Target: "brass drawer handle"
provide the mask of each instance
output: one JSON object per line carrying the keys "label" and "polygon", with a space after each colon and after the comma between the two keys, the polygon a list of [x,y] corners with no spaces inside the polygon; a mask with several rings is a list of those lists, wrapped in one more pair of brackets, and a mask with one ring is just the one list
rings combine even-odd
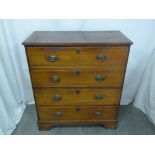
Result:
{"label": "brass drawer handle", "polygon": [[60,77],[56,76],[52,76],[50,79],[52,80],[52,82],[56,83],[60,82]]}
{"label": "brass drawer handle", "polygon": [[62,115],[62,113],[60,112],[55,112],[55,116],[57,117],[61,117]]}
{"label": "brass drawer handle", "polygon": [[49,56],[48,55],[48,60],[49,62],[53,62],[57,61],[57,57],[53,55]]}
{"label": "brass drawer handle", "polygon": [[103,98],[103,95],[96,95],[95,98],[97,100],[103,100],[104,96]]}
{"label": "brass drawer handle", "polygon": [[105,77],[101,75],[97,75],[96,77],[96,81],[100,82],[105,80]]}
{"label": "brass drawer handle", "polygon": [[58,101],[62,99],[62,97],[58,95],[54,95],[53,98],[55,101]]}
{"label": "brass drawer handle", "polygon": [[107,57],[104,55],[100,55],[95,58],[99,61],[103,61],[102,62],[106,60]]}
{"label": "brass drawer handle", "polygon": [[96,111],[98,112],[94,112],[94,116],[101,116],[102,114],[102,112]]}

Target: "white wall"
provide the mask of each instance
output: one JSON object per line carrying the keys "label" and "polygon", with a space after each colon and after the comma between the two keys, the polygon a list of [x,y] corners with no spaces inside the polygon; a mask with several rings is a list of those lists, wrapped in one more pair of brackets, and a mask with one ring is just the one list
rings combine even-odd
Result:
{"label": "white wall", "polygon": [[62,31],[68,30],[73,31],[71,30],[83,31],[90,30],[88,31],[95,30],[120,30],[135,43],[132,45],[127,70],[124,87],[123,95],[122,100],[122,104],[126,104],[131,101],[134,97],[139,86],[139,83],[141,79],[143,72],[145,66],[151,53],[151,51],[155,46],[155,20],[6,20],[2,21],[7,25],[10,30],[9,32],[12,33],[13,43],[17,50],[15,51],[18,56],[18,58],[22,60],[21,64],[24,70],[25,78],[24,83],[20,83],[27,89],[27,94],[25,94],[25,98],[32,99],[32,95],[30,81],[28,74],[28,69],[25,55],[23,46],[21,44],[24,39],[34,31],[39,30],[46,30],[50,31],[57,30],[64,30]]}

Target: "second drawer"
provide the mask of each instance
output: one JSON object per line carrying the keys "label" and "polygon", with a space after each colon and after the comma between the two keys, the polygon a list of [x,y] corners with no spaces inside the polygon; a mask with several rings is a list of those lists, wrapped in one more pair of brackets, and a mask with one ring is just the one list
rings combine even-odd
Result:
{"label": "second drawer", "polygon": [[121,92],[121,90],[119,89],[77,89],[79,88],[75,89],[71,88],[72,89],[63,89],[41,88],[35,88],[35,92],[34,90],[37,105],[42,106],[48,106],[67,105],[118,105],[119,103]]}
{"label": "second drawer", "polygon": [[30,70],[31,72],[32,82],[34,87],[121,87],[122,85],[123,80],[124,76],[124,71],[118,70],[107,71],[97,70]]}

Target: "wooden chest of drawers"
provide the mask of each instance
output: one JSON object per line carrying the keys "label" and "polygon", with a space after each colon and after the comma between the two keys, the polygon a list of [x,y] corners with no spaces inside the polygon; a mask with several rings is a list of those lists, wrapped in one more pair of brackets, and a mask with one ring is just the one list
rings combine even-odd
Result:
{"label": "wooden chest of drawers", "polygon": [[116,128],[117,124],[117,117],[119,105],[128,57],[130,46],[133,43],[119,31],[78,31],[80,32],[72,31],[54,31],[39,31],[34,33],[22,43],[25,47],[27,56],[32,83],[38,117],[38,125],[40,130],[48,130],[52,125],[71,124],[100,124],[108,128]]}

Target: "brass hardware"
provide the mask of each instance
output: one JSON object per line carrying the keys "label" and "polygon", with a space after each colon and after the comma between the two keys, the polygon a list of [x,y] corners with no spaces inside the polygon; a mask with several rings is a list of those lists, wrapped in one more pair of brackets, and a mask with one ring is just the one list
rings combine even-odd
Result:
{"label": "brass hardware", "polygon": [[96,77],[96,81],[100,82],[105,80],[105,77],[101,75],[97,75]]}
{"label": "brass hardware", "polygon": [[51,79],[54,83],[56,83],[60,81],[60,77],[56,76],[52,76]]}
{"label": "brass hardware", "polygon": [[104,55],[100,55],[95,58],[99,61],[105,61],[106,60],[106,56]]}
{"label": "brass hardware", "polygon": [[53,99],[56,101],[58,101],[62,99],[61,97],[62,96],[57,95],[53,96]]}
{"label": "brass hardware", "polygon": [[76,75],[80,75],[80,71],[78,70],[74,71],[76,72]]}
{"label": "brass hardware", "polygon": [[48,55],[48,60],[49,62],[53,62],[57,61],[57,57],[53,55],[49,56]]}
{"label": "brass hardware", "polygon": [[96,95],[95,98],[97,100],[102,100],[103,99],[103,95]]}
{"label": "brass hardware", "polygon": [[62,113],[60,112],[55,112],[55,116],[57,117],[61,117],[62,115]]}
{"label": "brass hardware", "polygon": [[76,90],[76,94],[80,94],[80,90]]}
{"label": "brass hardware", "polygon": [[76,49],[76,53],[80,53],[80,48],[76,48],[75,51]]}
{"label": "brass hardware", "polygon": [[103,113],[98,111],[93,113],[95,114],[93,115],[97,116],[101,116],[102,114]]}

